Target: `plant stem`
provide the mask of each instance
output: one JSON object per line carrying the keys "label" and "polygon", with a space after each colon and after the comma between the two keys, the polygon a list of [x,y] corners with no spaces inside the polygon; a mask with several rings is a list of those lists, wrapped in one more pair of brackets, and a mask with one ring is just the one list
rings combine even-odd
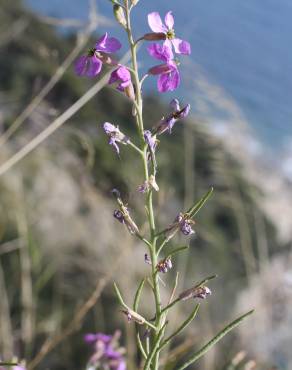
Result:
{"label": "plant stem", "polygon": [[[125,12],[127,26],[126,30],[128,35],[128,39],[130,47],[132,60],[132,74],[135,86],[135,101],[136,115],[135,115],[140,137],[141,145],[141,149],[143,152],[142,158],[145,181],[149,181],[148,155],[147,148],[144,138],[143,111],[143,102],[141,92],[141,85],[138,68],[137,57],[137,43],[134,42],[131,26],[129,0],[124,0]],[[156,250],[156,244],[157,240],[156,233],[152,194],[152,189],[149,189],[146,198],[146,206],[150,231],[150,244],[149,249],[152,265],[152,279],[156,311],[156,321],[155,325],[157,329],[154,333],[153,337],[152,346],[156,346],[157,349],[162,338],[161,325],[161,301],[159,287],[158,274],[156,274],[156,267],[158,259],[158,254]],[[148,364],[151,363],[151,367],[153,370],[157,370],[159,365],[159,352],[153,352],[153,347],[149,350],[152,354],[151,359],[148,359]]]}

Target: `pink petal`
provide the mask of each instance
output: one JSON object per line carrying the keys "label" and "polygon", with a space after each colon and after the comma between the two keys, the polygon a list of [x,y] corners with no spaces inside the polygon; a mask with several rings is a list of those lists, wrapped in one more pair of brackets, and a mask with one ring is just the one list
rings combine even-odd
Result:
{"label": "pink petal", "polygon": [[177,68],[174,68],[172,71],[166,74],[161,74],[158,79],[157,83],[158,91],[161,92],[173,91],[179,86],[180,82],[180,76]]}
{"label": "pink petal", "polygon": [[86,56],[82,56],[78,58],[75,63],[74,66],[75,73],[80,76],[85,74],[87,62],[88,57]]}
{"label": "pink petal", "polygon": [[102,62],[95,56],[91,57],[89,57],[87,66],[86,75],[89,77],[94,77],[100,73],[102,66]]}
{"label": "pink petal", "polygon": [[160,16],[158,12],[153,12],[148,14],[148,22],[149,26],[153,32],[161,32],[165,33],[167,32],[167,28],[163,24]]}
{"label": "pink petal", "polygon": [[113,53],[117,51],[121,48],[121,43],[116,38],[112,37],[108,37],[108,35],[107,33],[101,37],[97,42],[95,46],[96,50],[108,53]]}
{"label": "pink petal", "polygon": [[172,11],[170,11],[166,14],[165,19],[165,23],[168,28],[168,29],[172,30],[174,26],[174,19],[172,15]]}
{"label": "pink petal", "polygon": [[191,47],[189,43],[189,42],[176,38],[172,40],[171,41],[174,47],[175,52],[178,54],[190,55],[191,53]]}
{"label": "pink petal", "polygon": [[161,44],[151,44],[147,49],[150,55],[155,58],[159,60],[166,61],[166,62],[173,59],[173,53],[170,47],[169,48],[167,44],[159,45]]}

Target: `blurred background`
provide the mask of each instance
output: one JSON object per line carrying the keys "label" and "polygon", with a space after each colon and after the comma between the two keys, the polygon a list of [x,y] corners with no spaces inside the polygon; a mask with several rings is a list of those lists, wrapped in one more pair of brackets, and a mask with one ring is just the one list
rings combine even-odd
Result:
{"label": "blurred background", "polygon": [[[112,287],[112,280],[119,281],[127,302],[131,301],[139,280],[149,272],[144,262],[145,248],[111,217],[115,205],[109,191],[114,187],[119,189],[141,228],[146,227],[142,196],[136,191],[143,175],[138,160],[124,147],[119,160],[108,145],[100,126],[105,120],[119,125],[123,132],[135,138],[135,129],[128,100],[106,85],[107,78],[101,80],[92,99],[68,118],[61,115],[98,81],[75,77],[72,66],[73,61],[106,30],[123,41],[120,58],[127,52],[126,39],[111,15],[111,3],[105,0],[89,3],[83,0],[0,0],[0,239],[0,357],[26,359],[30,369],[84,369],[90,352],[83,342],[83,335],[88,332],[112,333],[117,329],[122,330],[122,344],[127,349],[128,369],[138,369],[134,328],[121,317]],[[292,50],[290,46],[292,3],[288,0],[205,1],[141,0],[134,12],[136,37],[149,31],[145,15],[157,9],[163,16],[169,9],[174,11],[177,36],[192,43],[192,58],[181,58],[182,85],[175,93],[157,95],[155,78],[146,80],[144,89],[146,126],[150,128],[169,110],[168,103],[174,97],[192,104],[192,116],[176,125],[173,134],[161,137],[158,160],[160,169],[158,181],[161,190],[154,201],[161,227],[170,224],[180,210],[187,208],[213,186],[216,192],[196,218],[196,236],[191,240],[189,251],[174,261],[174,269],[164,279],[163,298],[167,300],[176,271],[180,272],[179,289],[185,289],[214,272],[220,276],[209,285],[214,294],[204,303],[196,320],[183,335],[163,353],[165,369],[175,369],[178,363],[210,338],[229,321],[251,308],[256,308],[255,314],[232,334],[227,337],[192,368],[205,370],[260,369],[276,369],[287,370],[292,368],[292,264],[291,250],[292,228],[292,125]],[[174,328],[194,307],[188,300],[173,309],[169,327]],[[145,289],[140,310],[149,318],[154,314],[149,289]],[[141,69],[147,70],[150,61],[141,47]],[[186,244],[186,239],[177,238],[174,243]],[[39,146],[36,137],[41,137]]]}

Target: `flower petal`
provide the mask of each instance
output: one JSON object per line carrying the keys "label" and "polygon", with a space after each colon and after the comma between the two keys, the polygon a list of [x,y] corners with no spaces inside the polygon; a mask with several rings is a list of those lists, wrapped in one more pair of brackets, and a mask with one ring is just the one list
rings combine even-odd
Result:
{"label": "flower petal", "polygon": [[86,70],[86,68],[89,56],[81,56],[75,61],[74,68],[76,74],[80,76],[85,74]]}
{"label": "flower petal", "polygon": [[174,47],[175,52],[178,54],[190,55],[191,53],[191,47],[189,42],[176,38],[172,40],[171,41]]}
{"label": "flower petal", "polygon": [[171,49],[168,45],[164,43],[163,45],[157,44],[156,43],[148,46],[147,50],[150,55],[151,56],[159,60],[166,61],[166,62],[173,59],[173,53]]}
{"label": "flower petal", "polygon": [[88,77],[94,77],[100,73],[102,66],[102,62],[95,56],[93,56],[88,58],[88,61],[86,69],[87,69],[86,72],[85,72]]}
{"label": "flower petal", "polygon": [[149,26],[153,32],[161,32],[165,33],[167,32],[167,28],[165,26],[162,22],[161,18],[158,12],[153,12],[148,14],[148,22]]}
{"label": "flower petal", "polygon": [[165,23],[168,28],[168,29],[172,30],[174,26],[174,18],[172,14],[172,11],[170,11],[166,13],[165,19]]}
{"label": "flower petal", "polygon": [[112,37],[108,37],[108,35],[107,33],[101,37],[97,42],[95,46],[96,50],[108,53],[113,53],[117,51],[121,48],[121,43],[116,38]]}
{"label": "flower petal", "polygon": [[158,91],[161,92],[173,91],[179,86],[180,82],[180,76],[177,68],[175,67],[172,68],[174,69],[170,72],[165,74],[161,74],[158,79],[157,83]]}
{"label": "flower petal", "polygon": [[174,99],[170,102],[170,106],[175,112],[180,111],[180,105],[178,99],[174,98],[176,99]]}

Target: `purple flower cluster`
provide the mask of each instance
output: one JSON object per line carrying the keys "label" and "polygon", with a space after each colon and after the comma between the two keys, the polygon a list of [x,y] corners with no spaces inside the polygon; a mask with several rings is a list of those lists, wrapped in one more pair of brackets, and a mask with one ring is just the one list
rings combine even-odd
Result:
{"label": "purple flower cluster", "polygon": [[[190,55],[191,49],[189,42],[180,39],[175,36],[174,25],[174,18],[170,10],[165,17],[165,25],[162,21],[159,13],[155,12],[148,14],[148,22],[149,26],[153,32],[144,35],[141,39],[148,40],[164,40],[162,45],[155,43],[151,44],[148,48],[149,54],[156,59],[163,63],[153,67],[148,70],[148,74],[158,76],[157,87],[159,92],[164,92],[173,91],[180,85],[180,76],[178,68],[178,62],[173,53],[180,55]],[[101,71],[103,64],[114,66],[118,65],[118,68],[112,72],[109,80],[109,84],[117,83],[117,89],[127,95],[130,99],[134,99],[134,88],[131,79],[131,75],[127,67],[120,65],[109,55],[118,51],[121,47],[121,43],[115,37],[109,37],[106,32],[96,43],[94,47],[88,51],[87,55],[80,56],[75,63],[75,71],[78,76],[85,75],[89,77],[96,77]]]}
{"label": "purple flower cluster", "polygon": [[[191,48],[188,42],[175,37],[174,26],[174,19],[170,10],[165,17],[165,23],[164,25],[158,12],[153,12],[148,15],[148,22],[149,26],[156,36],[156,39],[160,39],[164,40],[163,45],[157,44],[151,44],[148,48],[149,54],[156,59],[162,61],[163,63],[149,69],[148,73],[152,75],[158,75],[157,86],[159,92],[164,92],[173,91],[180,85],[180,76],[178,68],[178,63],[174,56],[172,49],[173,48],[176,54],[182,54],[189,55],[191,52]],[[151,39],[149,35],[147,39]]]}
{"label": "purple flower cluster", "polygon": [[123,355],[124,349],[119,347],[118,341],[120,337],[120,332],[118,331],[113,335],[108,335],[101,333],[91,334],[86,334],[84,338],[85,342],[93,346],[94,351],[89,360],[87,368],[92,370],[92,368],[97,369],[122,370],[126,370],[126,363],[125,359]]}

